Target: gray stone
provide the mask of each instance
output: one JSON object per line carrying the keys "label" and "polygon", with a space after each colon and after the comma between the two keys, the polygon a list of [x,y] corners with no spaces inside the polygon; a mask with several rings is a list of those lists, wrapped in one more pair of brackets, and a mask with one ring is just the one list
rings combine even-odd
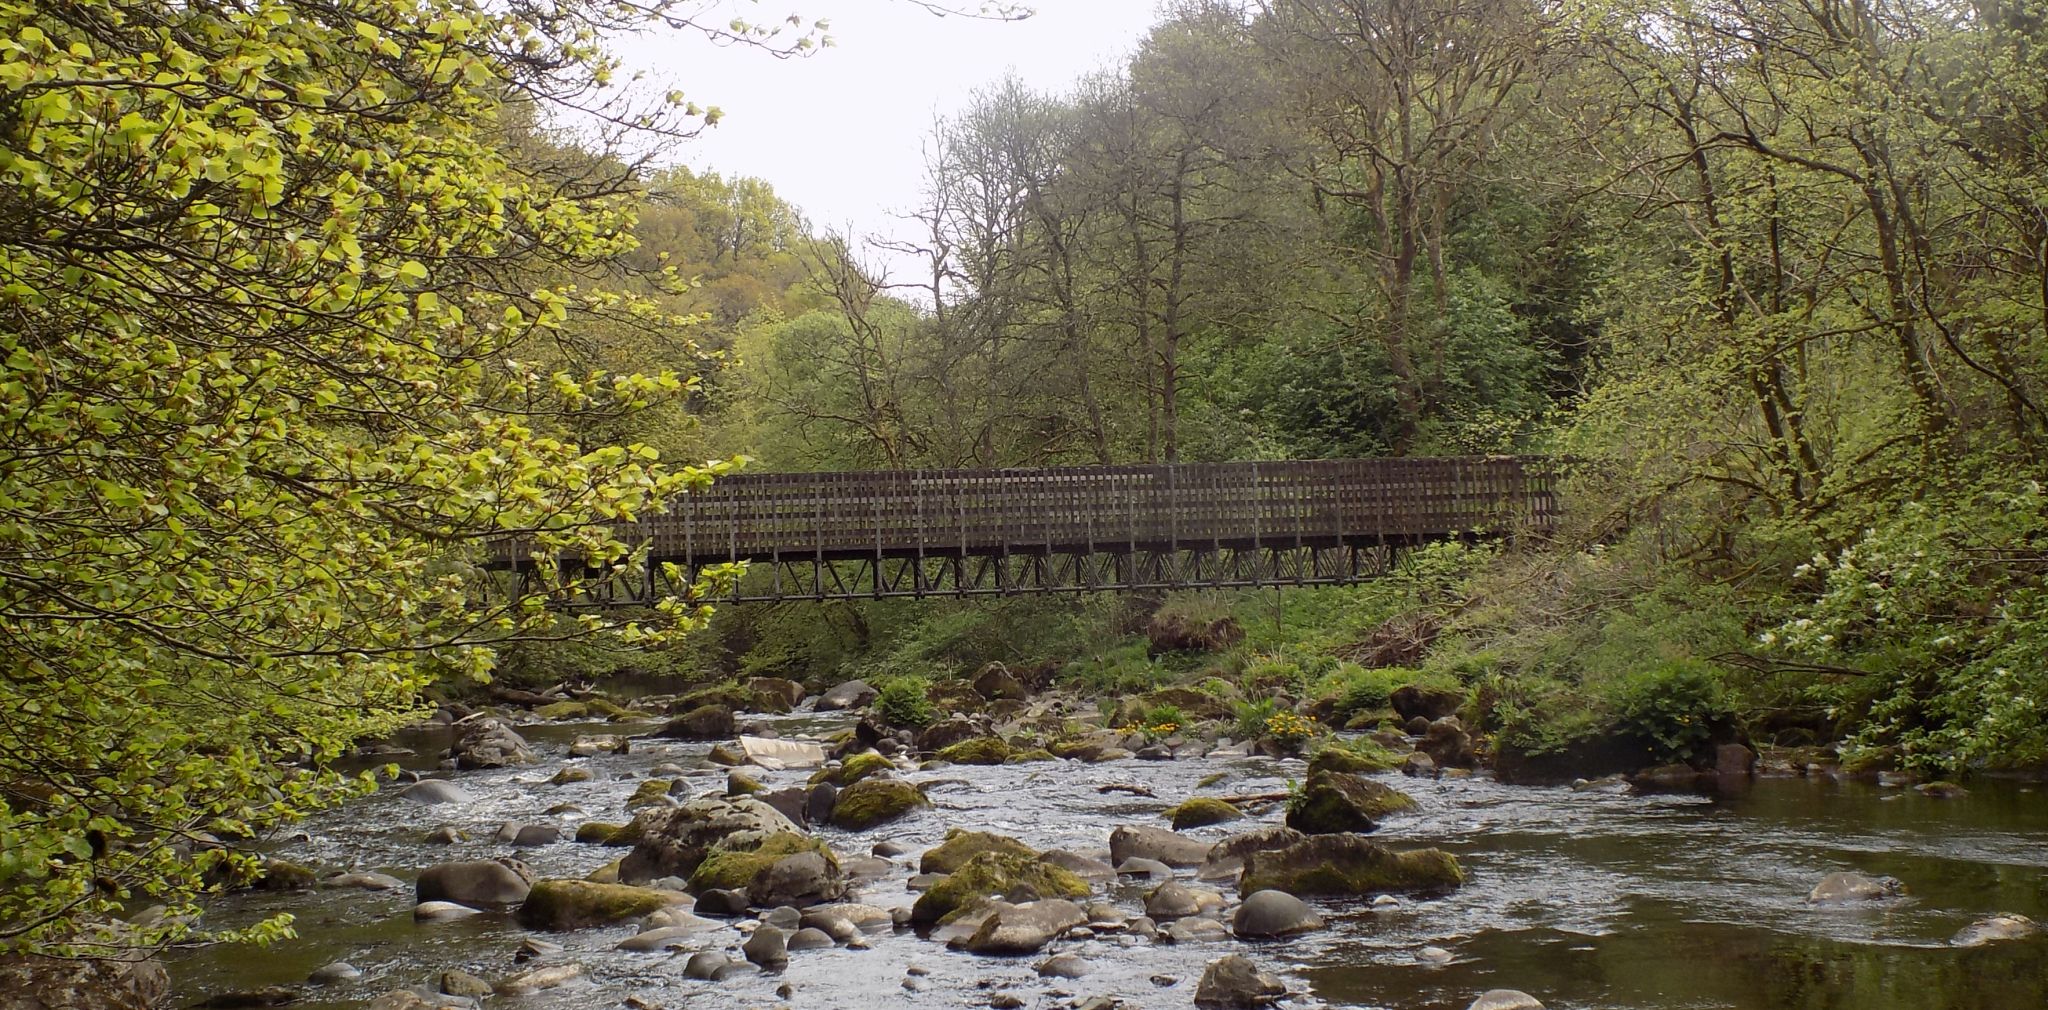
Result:
{"label": "gray stone", "polygon": [[788,962],[787,937],[781,927],[765,924],[758,927],[742,946],[742,950],[749,961],[764,968],[774,969],[785,966]]}
{"label": "gray stone", "polygon": [[1115,870],[1109,863],[1065,850],[1056,849],[1043,853],[1040,857],[1040,861],[1068,870],[1085,879],[1104,880],[1112,878],[1115,874]]}
{"label": "gray stone", "polygon": [[1000,907],[985,919],[976,930],[961,946],[973,953],[995,955],[1023,955],[1037,952],[1066,930],[1084,924],[1087,918],[1081,907],[1071,901],[1053,898]]}
{"label": "gray stone", "polygon": [[745,964],[734,961],[721,952],[713,951],[704,951],[692,955],[686,963],[684,971],[686,976],[694,979],[719,981],[746,970]]}
{"label": "gray stone", "polygon": [[1542,1003],[1526,993],[1515,990],[1498,989],[1484,992],[1466,1010],[1545,1010]]}
{"label": "gray stone", "polygon": [[327,889],[340,889],[347,888],[371,891],[383,891],[401,889],[406,885],[399,878],[386,874],[373,872],[337,874],[323,879],[319,883],[319,887]]}
{"label": "gray stone", "polygon": [[744,890],[710,889],[698,894],[695,906],[696,911],[702,915],[733,916],[746,914],[753,904]]}
{"label": "gray stone", "polygon": [[[655,952],[672,949],[688,942],[689,938],[702,930],[686,926],[664,926],[639,933],[620,942],[614,949],[630,952]],[[715,924],[706,923],[707,927]]]}
{"label": "gray stone", "polygon": [[1164,932],[1168,940],[1177,944],[1214,942],[1229,939],[1229,933],[1222,923],[1212,918],[1197,916],[1177,920],[1169,924]]}
{"label": "gray stone", "polygon": [[414,802],[426,805],[467,802],[473,799],[472,795],[455,783],[439,779],[425,779],[407,786],[398,793],[400,797]]}
{"label": "gray stone", "polygon": [[1171,880],[1174,875],[1173,868],[1158,860],[1134,857],[1122,861],[1116,868],[1117,876],[1143,877],[1150,880]]}
{"label": "gray stone", "polygon": [[1806,899],[1809,904],[1822,905],[1835,905],[1880,900],[1897,896],[1904,891],[1900,881],[1890,877],[1872,878],[1856,872],[1836,872],[1828,875],[1815,885]]}
{"label": "gray stone", "polygon": [[489,716],[475,716],[456,724],[456,739],[448,754],[460,769],[473,770],[531,764],[538,760],[524,739],[502,722]]}
{"label": "gray stone", "polygon": [[1233,930],[1239,937],[1256,938],[1284,936],[1321,929],[1326,925],[1325,920],[1299,898],[1278,890],[1267,889],[1254,892],[1234,911],[1232,922]]}
{"label": "gray stone", "polygon": [[504,907],[518,904],[526,899],[534,878],[530,870],[516,860],[496,859],[437,864],[422,871],[416,883],[416,897],[419,902],[446,901],[477,908]]}
{"label": "gray stone", "polygon": [[806,926],[787,937],[786,946],[788,950],[796,951],[829,948],[835,945],[835,937],[820,929]]}
{"label": "gray stone", "polygon": [[361,970],[345,962],[334,962],[314,970],[307,978],[308,983],[319,985],[328,985],[353,980],[363,976]]}
{"label": "gray stone", "polygon": [[469,917],[480,914],[479,910],[468,906],[452,902],[438,900],[422,902],[415,906],[413,914],[415,922],[440,922]]}
{"label": "gray stone", "polygon": [[1222,895],[1213,891],[1195,888],[1175,881],[1168,881],[1153,889],[1145,898],[1145,913],[1156,921],[1161,921],[1191,917],[1220,910],[1225,905]]}
{"label": "gray stone", "polygon": [[715,844],[726,843],[728,847],[746,848],[745,841],[757,842],[777,833],[801,834],[799,828],[778,810],[753,797],[704,796],[671,808],[652,808],[639,811],[628,829],[638,841],[620,864],[620,881],[633,884],[665,876],[689,877]]}
{"label": "gray stone", "polygon": [[721,740],[735,735],[736,723],[733,711],[727,706],[707,703],[673,719],[656,731],[653,736],[669,739],[698,740]]}
{"label": "gray stone", "polygon": [[1121,866],[1128,858],[1150,858],[1175,867],[1196,867],[1206,860],[1212,845],[1207,842],[1161,828],[1125,825],[1113,829],[1109,841],[1111,864]]}
{"label": "gray stone", "polygon": [[1418,747],[1419,751],[1426,754],[1440,767],[1468,767],[1473,763],[1475,755],[1473,742],[1456,716],[1446,716],[1431,722]]}
{"label": "gray stone", "polygon": [[787,930],[793,930],[799,927],[802,917],[801,910],[793,906],[784,905],[764,911],[760,917],[763,923]]}
{"label": "gray stone", "polygon": [[580,964],[568,963],[538,967],[504,981],[494,987],[494,994],[504,996],[526,995],[555,988],[583,976],[584,970]]}
{"label": "gray stone", "polygon": [[1195,1001],[1197,1007],[1225,1010],[1244,1010],[1269,1005],[1286,995],[1286,988],[1277,977],[1262,971],[1249,959],[1235,954],[1210,962],[1198,984]]}
{"label": "gray stone", "polygon": [[873,703],[877,695],[877,690],[862,680],[850,680],[835,686],[819,698],[815,706],[816,711],[834,711],[853,708],[861,708]]}
{"label": "gray stone", "polygon": [[1990,943],[2028,938],[2041,932],[2041,927],[2028,917],[2014,913],[1990,916],[1980,919],[1959,931],[1949,942],[1956,947],[1971,947],[1982,946]]}
{"label": "gray stone", "polygon": [[560,830],[556,825],[515,822],[507,822],[501,826],[496,836],[498,842],[511,844],[516,847],[538,847],[553,844],[560,840]]}
{"label": "gray stone", "polygon": [[1092,970],[1092,964],[1080,956],[1070,953],[1061,953],[1053,956],[1037,964],[1036,971],[1042,977],[1053,977],[1071,979],[1081,978]]}

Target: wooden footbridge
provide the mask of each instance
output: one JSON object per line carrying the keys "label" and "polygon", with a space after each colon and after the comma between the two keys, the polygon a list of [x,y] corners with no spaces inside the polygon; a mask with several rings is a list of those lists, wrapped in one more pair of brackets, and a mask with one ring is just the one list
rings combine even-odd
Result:
{"label": "wooden footbridge", "polygon": [[[1425,543],[1545,530],[1556,519],[1555,479],[1546,461],[1523,457],[1370,459],[1021,469],[741,474],[680,499],[666,514],[620,528],[622,540],[649,547],[649,570],[637,579],[584,583],[568,606],[633,606],[682,592],[707,567],[745,562],[749,570],[723,598],[733,602],[1344,584],[1386,573],[1401,549]],[[539,566],[514,543],[494,546],[492,567],[529,573]]]}

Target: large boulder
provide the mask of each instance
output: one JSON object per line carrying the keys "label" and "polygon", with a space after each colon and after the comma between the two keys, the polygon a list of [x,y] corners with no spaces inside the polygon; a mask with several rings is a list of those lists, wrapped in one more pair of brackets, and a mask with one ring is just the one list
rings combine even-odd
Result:
{"label": "large boulder", "polygon": [[724,843],[728,850],[749,850],[775,834],[799,834],[797,826],[775,808],[755,798],[705,796],[674,807],[653,808],[641,811],[624,831],[635,840],[633,848],[622,860],[619,871],[622,883],[641,883],[669,876],[689,878],[713,847]]}
{"label": "large boulder", "polygon": [[1087,922],[1088,918],[1083,909],[1072,901],[1060,898],[1044,898],[1015,905],[1005,903],[985,918],[976,930],[958,945],[971,952],[985,955],[1016,956],[1036,953],[1066,931]]}
{"label": "large boulder", "polygon": [[1145,915],[1158,922],[1191,917],[1211,915],[1221,910],[1225,903],[1222,895],[1206,888],[1191,887],[1178,881],[1170,880],[1159,885],[1146,894],[1144,901]]}
{"label": "large boulder", "polygon": [[1210,963],[1199,980],[1194,1004],[1206,1010],[1244,1010],[1271,1005],[1286,995],[1286,987],[1278,978],[1261,970],[1248,958],[1238,955],[1231,955]]}
{"label": "large boulder", "polygon": [[1354,833],[1312,835],[1284,849],[1247,852],[1239,886],[1240,894],[1271,888],[1297,895],[1334,895],[1367,896],[1396,892],[1432,892],[1453,889],[1464,882],[1462,870],[1454,857],[1435,848],[1395,851]]}
{"label": "large boulder", "polygon": [[866,707],[874,702],[877,695],[876,689],[863,680],[850,680],[835,686],[819,698],[815,706],[816,710],[822,712]]}
{"label": "large boulder", "polygon": [[1198,827],[1242,819],[1245,814],[1230,803],[1211,797],[1193,797],[1165,811],[1175,830]]}
{"label": "large boulder", "polygon": [[912,907],[912,921],[923,924],[936,923],[956,912],[967,910],[988,899],[997,898],[1015,902],[1033,901],[1045,898],[1085,899],[1090,892],[1088,885],[1075,874],[1041,860],[1009,852],[988,851],[977,855],[922,894]]}
{"label": "large boulder", "polygon": [[1120,866],[1129,858],[1153,859],[1174,867],[1193,867],[1201,865],[1207,858],[1211,847],[1210,843],[1156,827],[1126,825],[1113,829],[1109,841],[1112,865]]}
{"label": "large boulder", "polygon": [[1892,877],[1872,878],[1856,872],[1838,872],[1827,875],[1808,893],[1807,903],[1818,905],[1837,905],[1879,900],[1899,896],[1903,891],[1903,883]]}
{"label": "large boulder", "polygon": [[518,905],[527,899],[535,876],[523,863],[510,859],[494,859],[436,864],[422,871],[416,881],[417,902],[446,901],[474,908],[492,908]]}
{"label": "large boulder", "polygon": [[519,924],[529,929],[563,931],[616,923],[644,916],[678,902],[680,896],[672,892],[618,884],[605,884],[573,879],[549,879],[535,883],[515,914]]}
{"label": "large boulder", "polygon": [[1393,690],[1389,699],[1390,705],[1403,723],[1419,717],[1431,721],[1455,714],[1463,703],[1465,695],[1459,691],[1415,685],[1407,685]]}
{"label": "large boulder", "polygon": [[[0,954],[0,1010],[151,1010],[162,1005],[171,984],[165,967],[150,949],[131,949],[110,957],[84,958],[41,957],[19,954]],[[114,932],[105,937],[94,935],[83,938],[94,943],[111,941],[118,946],[122,933]]]}
{"label": "large boulder", "polygon": [[938,760],[965,765],[1000,765],[1006,763],[1012,756],[1011,746],[999,736],[987,736],[966,739],[938,750],[934,756]]}
{"label": "large boulder", "polygon": [[1232,930],[1239,938],[1266,938],[1290,935],[1322,929],[1326,924],[1323,918],[1299,898],[1281,891],[1268,889],[1250,893],[1233,913]]}
{"label": "large boulder", "polygon": [[1020,700],[1028,698],[1031,692],[1030,687],[1000,662],[991,662],[976,676],[972,683],[973,690],[984,699],[990,701],[1005,699]]}
{"label": "large boulder", "polygon": [[705,704],[671,720],[652,735],[663,738],[690,740],[720,740],[732,737],[737,729],[733,709],[723,704]]}
{"label": "large boulder", "polygon": [[801,683],[784,678],[766,677],[756,677],[749,680],[746,685],[753,707],[760,711],[773,712],[789,712],[803,702],[807,692]]}
{"label": "large boulder", "polygon": [[1001,852],[1028,858],[1037,858],[1039,853],[1011,837],[953,827],[948,829],[942,844],[927,851],[920,857],[919,868],[920,873],[951,873],[956,871],[970,859],[984,852]]}
{"label": "large boulder", "polygon": [[2025,939],[2041,933],[2041,927],[2026,916],[2013,913],[1990,916],[1980,919],[1959,931],[1949,942],[1955,947],[1975,947],[1997,942]]}
{"label": "large boulder", "polygon": [[918,808],[930,806],[930,802],[920,787],[895,778],[866,778],[840,791],[834,803],[831,820],[834,825],[851,830],[862,830],[903,816]]}
{"label": "large boulder", "polygon": [[1286,848],[1297,843],[1306,837],[1302,832],[1282,825],[1271,825],[1232,835],[1214,844],[1197,871],[1198,878],[1204,880],[1218,880],[1235,879],[1242,868],[1244,856],[1251,852]]}
{"label": "large boulder", "polygon": [[1431,758],[1439,768],[1470,767],[1475,761],[1475,749],[1472,739],[1456,716],[1446,716],[1430,722],[1417,749]]}
{"label": "large boulder", "polygon": [[847,883],[836,855],[821,840],[795,833],[777,834],[742,847],[739,839],[729,839],[712,848],[689,878],[690,891],[701,894],[709,890],[745,891],[754,906],[774,908],[786,905],[804,907],[837,900],[845,895]]}
{"label": "large boulder", "polygon": [[1413,809],[1416,802],[1406,794],[1363,776],[1335,771],[1317,770],[1310,774],[1297,801],[1289,804],[1285,819],[1287,826],[1309,834],[1350,832],[1367,833],[1377,829],[1379,819],[1391,813]]}
{"label": "large boulder", "polygon": [[399,792],[399,796],[410,801],[426,805],[435,805],[447,803],[468,802],[473,799],[472,795],[455,783],[438,779],[424,779],[407,786]]}
{"label": "large boulder", "polygon": [[457,724],[455,740],[448,753],[462,770],[471,770],[531,764],[538,760],[522,737],[501,721],[488,716],[477,716]]}
{"label": "large boulder", "polygon": [[991,732],[986,720],[957,715],[931,724],[918,732],[916,746],[921,752],[938,753],[953,745],[986,736]]}

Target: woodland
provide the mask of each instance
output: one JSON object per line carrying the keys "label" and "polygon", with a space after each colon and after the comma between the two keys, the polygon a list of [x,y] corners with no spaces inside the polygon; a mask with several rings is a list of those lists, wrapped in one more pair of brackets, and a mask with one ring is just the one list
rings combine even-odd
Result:
{"label": "woodland", "polygon": [[[2048,752],[2048,3],[1912,1],[1175,0],[1129,60],[1055,93],[996,78],[933,129],[915,238],[882,250],[814,227],[766,181],[675,168],[671,153],[717,121],[715,80],[690,93],[649,93],[605,47],[618,33],[659,28],[798,55],[826,40],[820,24],[727,24],[684,5],[367,0],[17,0],[0,7],[0,948],[78,953],[103,945],[79,925],[148,902],[168,909],[120,945],[183,938],[199,898],[254,857],[191,840],[255,835],[373,787],[329,763],[444,699],[581,677],[871,679],[910,716],[993,660],[1111,698],[1218,679],[1260,702],[1238,713],[1252,735],[1297,702],[1334,730],[1408,685],[1455,691],[1495,751],[1562,761],[1620,733],[1680,761],[1723,736],[1828,752],[1846,768],[1946,775],[2039,771]],[[726,473],[1506,453],[1552,456],[1566,469],[1567,522],[1544,542],[1428,548],[1377,584],[1302,591],[712,607],[684,598],[647,614],[562,617],[475,566],[493,536],[634,566],[612,529]],[[1239,633],[1209,650],[1160,650],[1147,627],[1228,623]]]}

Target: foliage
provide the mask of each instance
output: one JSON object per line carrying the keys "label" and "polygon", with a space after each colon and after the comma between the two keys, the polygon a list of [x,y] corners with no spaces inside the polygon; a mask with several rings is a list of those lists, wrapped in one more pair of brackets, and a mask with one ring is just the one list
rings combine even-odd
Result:
{"label": "foliage", "polygon": [[1312,740],[1323,733],[1323,728],[1313,719],[1291,712],[1282,711],[1269,716],[1265,723],[1263,737],[1288,750],[1298,750]]}
{"label": "foliage", "polygon": [[[1190,719],[1179,707],[1171,704],[1163,704],[1147,709],[1143,717],[1147,724],[1156,727],[1168,726],[1176,728],[1188,725]],[[1165,732],[1173,732],[1169,729]]]}
{"label": "foliage", "polygon": [[1275,699],[1269,697],[1251,701],[1239,701],[1233,705],[1235,721],[1233,725],[1232,735],[1235,740],[1246,741],[1259,739],[1266,734],[1268,720],[1279,712],[1278,704]]}
{"label": "foliage", "polygon": [[[723,468],[664,468],[646,444],[586,444],[573,435],[690,391],[696,380],[667,371],[616,376],[578,361],[573,332],[587,321],[664,327],[673,335],[686,323],[636,293],[592,280],[633,249],[633,172],[601,150],[564,152],[534,127],[567,104],[650,129],[656,137],[686,134],[702,116],[677,95],[643,99],[608,87],[616,65],[592,39],[601,31],[648,23],[651,12],[574,0],[546,14],[453,2],[163,4],[141,0],[0,5],[0,579],[7,628],[0,709],[9,712],[11,744],[0,751],[0,937],[10,948],[68,952],[64,942],[75,922],[162,902],[171,909],[134,939],[145,945],[175,938],[195,919],[194,898],[220,863],[246,859],[217,849],[187,858],[183,842],[201,832],[244,840],[368,786],[323,770],[358,738],[400,725],[423,685],[439,673],[481,677],[491,666],[491,645],[519,635],[560,633],[539,599],[497,589],[473,565],[483,536],[526,537],[536,555],[579,554],[597,570],[631,575],[635,562],[607,523],[653,510]],[[667,621],[688,627],[705,613],[686,601],[667,606]],[[265,939],[284,934],[285,917],[226,934]],[[698,363],[685,335],[669,359]],[[616,629],[626,640],[647,640],[652,626]],[[636,292],[657,292],[675,279],[651,277]]]}
{"label": "foliage", "polygon": [[1653,666],[1605,686],[1615,721],[1615,730],[1649,740],[1658,759],[1667,762],[1699,759],[1717,727],[1727,725],[1733,713],[1720,679],[1708,665],[1694,661],[1673,661]]}
{"label": "foliage", "polygon": [[940,714],[929,696],[931,682],[921,675],[898,675],[884,680],[877,689],[876,710],[889,725],[907,727],[921,727],[935,721]]}

